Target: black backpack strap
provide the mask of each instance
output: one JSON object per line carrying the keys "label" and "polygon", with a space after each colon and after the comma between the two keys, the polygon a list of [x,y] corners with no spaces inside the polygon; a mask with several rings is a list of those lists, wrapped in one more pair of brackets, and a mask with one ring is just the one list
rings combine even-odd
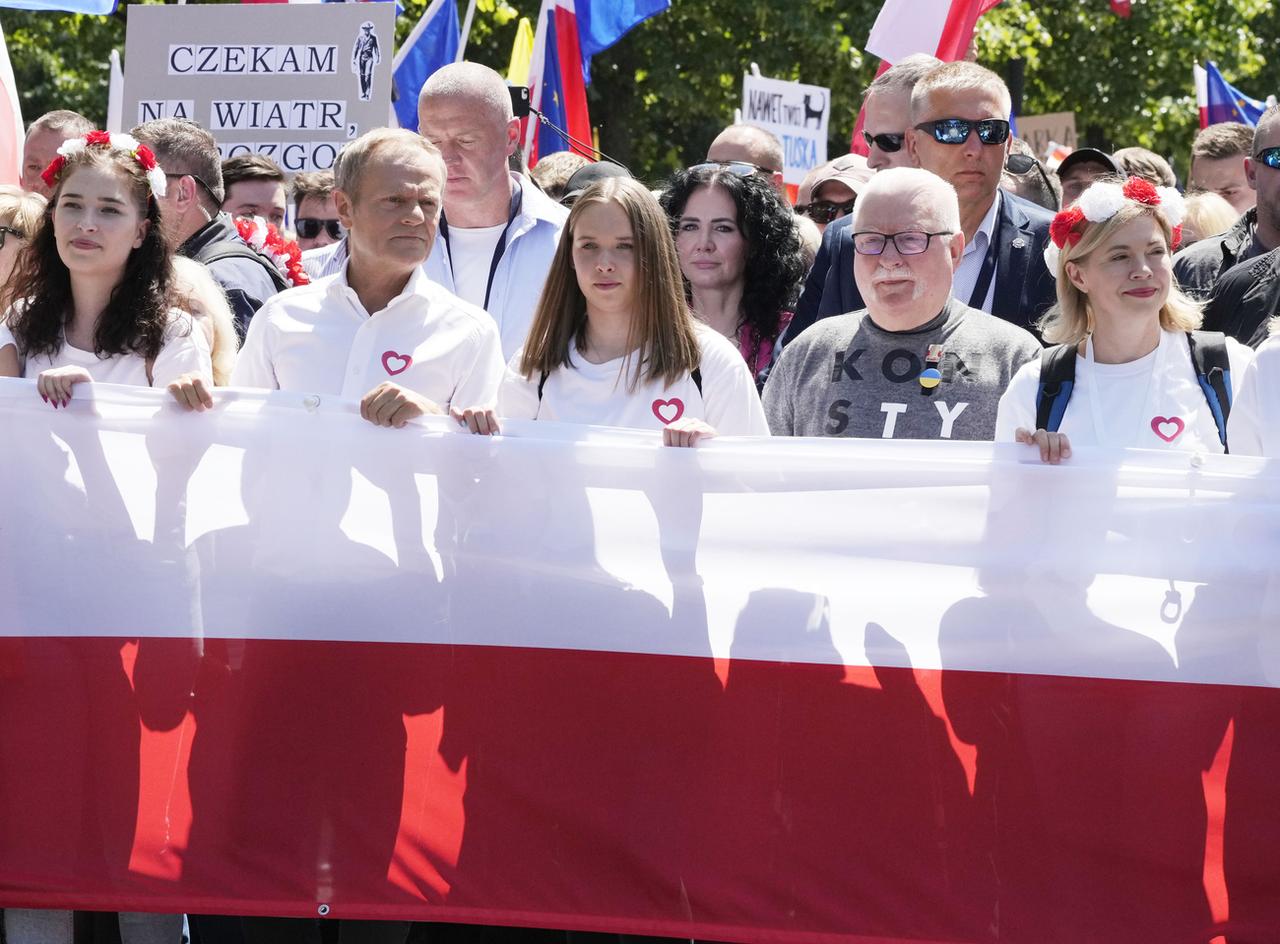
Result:
{"label": "black backpack strap", "polygon": [[1041,355],[1040,368],[1040,377],[1036,401],[1036,428],[1055,433],[1059,429],[1074,387],[1077,348],[1075,344],[1060,344],[1044,350]]}
{"label": "black backpack strap", "polygon": [[1189,348],[1197,379],[1213,416],[1224,451],[1227,451],[1227,427],[1232,401],[1231,370],[1225,334],[1219,332],[1205,331],[1187,332]]}
{"label": "black backpack strap", "polygon": [[691,371],[690,376],[700,396],[703,396],[703,390],[702,377],[700,367],[696,367]]}
{"label": "black backpack strap", "polygon": [[226,259],[237,258],[251,260],[259,264],[267,273],[278,291],[284,291],[292,286],[268,259],[249,245],[228,239],[220,241],[198,255],[197,260],[206,265]]}
{"label": "black backpack strap", "polygon": [[541,373],[537,388],[537,399],[539,404],[541,404],[545,385],[549,377],[549,372],[545,371]]}

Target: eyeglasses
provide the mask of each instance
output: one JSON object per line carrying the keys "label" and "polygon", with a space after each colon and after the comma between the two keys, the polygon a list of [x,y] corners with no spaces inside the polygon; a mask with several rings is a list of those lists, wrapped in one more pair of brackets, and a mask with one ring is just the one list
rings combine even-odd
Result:
{"label": "eyeglasses", "polygon": [[1005,168],[1008,172],[1016,176],[1022,176],[1027,174],[1033,169],[1037,171],[1048,193],[1056,194],[1042,163],[1033,156],[1024,154],[1011,154],[1006,159]]}
{"label": "eyeglasses", "polygon": [[875,146],[887,153],[893,153],[899,151],[903,145],[906,134],[900,133],[885,133],[873,135],[865,130],[861,133],[868,148]]}
{"label": "eyeglasses", "polygon": [[13,235],[19,239],[26,240],[26,235],[23,231],[7,226],[0,226],[0,250],[4,247],[7,235]]}
{"label": "eyeglasses", "polygon": [[957,118],[946,118],[915,125],[915,129],[928,132],[940,143],[951,145],[962,145],[967,141],[972,131],[976,128],[979,139],[983,145],[993,145],[1002,144],[1007,141],[1010,133],[1010,123],[1003,119],[986,119],[975,121]]}
{"label": "eyeglasses", "polygon": [[851,213],[856,202],[856,198],[845,202],[815,201],[807,205],[797,205],[794,210],[797,214],[807,216],[816,223],[826,224]]}
{"label": "eyeglasses", "polygon": [[1254,159],[1273,169],[1280,169],[1280,146],[1265,148],[1257,154]]}
{"label": "eyeglasses", "polygon": [[891,241],[899,254],[905,256],[922,254],[928,249],[931,239],[937,237],[955,235],[951,232],[939,232],[931,233],[911,231],[888,234],[867,231],[853,234],[853,242],[855,250],[858,254],[876,256],[882,254],[887,244]]}
{"label": "eyeglasses", "polygon": [[747,177],[757,173],[768,176],[779,172],[774,169],[743,161],[727,161],[719,162],[709,161],[689,167],[690,172],[704,170],[724,170],[739,176]]}
{"label": "eyeglasses", "polygon": [[304,218],[300,217],[295,220],[297,236],[307,239],[313,239],[318,237],[322,229],[335,241],[342,239],[345,234],[345,230],[338,219]]}
{"label": "eyeglasses", "polygon": [[211,199],[220,204],[222,201],[202,178],[197,175],[189,173],[165,172],[164,176],[166,179],[190,177],[207,192]]}

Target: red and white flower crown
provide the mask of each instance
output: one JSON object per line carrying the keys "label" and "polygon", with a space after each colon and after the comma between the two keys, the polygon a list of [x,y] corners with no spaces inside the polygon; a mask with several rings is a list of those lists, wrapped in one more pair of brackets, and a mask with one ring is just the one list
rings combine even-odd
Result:
{"label": "red and white flower crown", "polygon": [[1083,236],[1086,224],[1103,222],[1110,219],[1129,201],[1157,208],[1169,224],[1173,235],[1172,249],[1176,249],[1181,240],[1181,225],[1185,216],[1185,203],[1181,194],[1173,187],[1156,187],[1147,180],[1132,176],[1122,184],[1111,182],[1093,183],[1072,206],[1059,212],[1050,225],[1050,240],[1044,251],[1044,258],[1050,273],[1056,278],[1062,249],[1069,245],[1075,246]]}
{"label": "red and white flower crown", "polygon": [[58,149],[57,155],[41,175],[47,186],[53,188],[60,177],[69,159],[91,147],[119,151],[129,154],[144,169],[151,193],[158,199],[164,197],[166,192],[166,178],[150,148],[130,135],[94,130],[81,137],[65,140]]}
{"label": "red and white flower crown", "polygon": [[235,223],[239,234],[251,247],[270,261],[287,281],[294,287],[309,284],[309,278],[302,266],[300,249],[296,241],[285,239],[274,225],[263,218],[255,216],[251,219],[237,217]]}

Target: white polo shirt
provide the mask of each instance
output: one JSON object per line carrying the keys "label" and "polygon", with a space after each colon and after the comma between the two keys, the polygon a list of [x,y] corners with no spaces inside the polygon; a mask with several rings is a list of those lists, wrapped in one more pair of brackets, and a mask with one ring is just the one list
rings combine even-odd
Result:
{"label": "white polo shirt", "polygon": [[265,304],[251,322],[232,377],[232,386],[324,393],[356,401],[384,381],[393,382],[429,398],[446,410],[454,402],[467,407],[493,405],[504,371],[499,334],[490,316],[430,281],[418,266],[401,293],[379,312],[368,314],[347,281],[346,266],[336,275],[276,295]]}

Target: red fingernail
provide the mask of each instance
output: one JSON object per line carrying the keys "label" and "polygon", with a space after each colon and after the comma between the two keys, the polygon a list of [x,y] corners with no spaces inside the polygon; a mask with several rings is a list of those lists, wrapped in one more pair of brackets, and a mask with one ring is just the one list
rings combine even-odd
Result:
{"label": "red fingernail", "polygon": [[58,402],[55,398],[52,402],[53,408],[56,409],[58,408]]}
{"label": "red fingernail", "polygon": [[41,394],[42,399],[45,403],[49,403],[48,397],[45,395]]}

